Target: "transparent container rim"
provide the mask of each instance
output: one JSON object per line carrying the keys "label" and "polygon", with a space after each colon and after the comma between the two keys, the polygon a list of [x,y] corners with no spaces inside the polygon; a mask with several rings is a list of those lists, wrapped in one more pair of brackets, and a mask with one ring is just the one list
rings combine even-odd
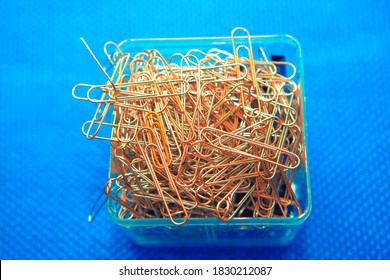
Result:
{"label": "transparent container rim", "polygon": [[300,226],[309,216],[312,208],[310,188],[308,191],[308,204],[302,215],[298,217],[282,218],[255,218],[247,217],[233,218],[226,222],[222,221],[217,218],[189,218],[185,224],[181,225],[174,225],[169,218],[158,218],[136,219],[121,219],[117,217],[115,211],[110,207],[111,203],[117,203],[108,198],[107,203],[107,208],[110,218],[117,224],[125,227],[164,226],[172,227],[195,226],[208,226],[212,225],[219,226],[229,226],[233,225],[240,226],[257,226],[261,227],[270,226]]}
{"label": "transparent container rim", "polygon": [[[136,43],[141,42],[152,42],[157,41],[155,42],[183,41],[194,41],[213,40],[217,40],[222,41],[227,40],[231,41],[233,37],[229,36],[217,36],[213,37],[184,37],[162,38],[133,38],[124,40],[118,44],[118,46],[122,46],[123,44],[132,42]],[[275,34],[273,35],[252,35],[251,34],[250,39],[278,39],[283,38],[287,40],[291,41],[298,46],[300,51],[300,44],[298,40],[293,36],[288,34]],[[245,36],[236,36],[233,38],[240,39],[246,39],[249,37]]]}

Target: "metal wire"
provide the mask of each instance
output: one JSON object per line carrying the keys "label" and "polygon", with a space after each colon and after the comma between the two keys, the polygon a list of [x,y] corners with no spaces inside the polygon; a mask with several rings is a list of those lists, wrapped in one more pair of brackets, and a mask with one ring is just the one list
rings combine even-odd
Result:
{"label": "metal wire", "polygon": [[[93,117],[83,125],[82,130],[87,139],[102,139],[110,141],[112,150],[111,169],[112,177],[107,183],[104,189],[107,196],[121,205],[118,216],[124,219],[169,218],[175,224],[184,224],[189,218],[204,217],[217,217],[225,222],[235,217],[289,217],[294,210],[300,216],[302,211],[293,188],[293,179],[296,170],[304,164],[301,109],[300,86],[295,83],[296,67],[292,63],[283,61],[269,61],[266,52],[260,48],[261,60],[255,60],[249,32],[241,27],[232,30],[232,53],[214,48],[206,52],[194,48],[184,54],[175,53],[165,58],[158,50],[152,49],[133,54],[126,53],[121,46],[111,42],[106,43],[105,52],[114,69],[111,77],[103,68],[83,38],[82,41],[109,81],[104,85],[77,84],[71,92],[76,99],[95,103],[97,107]],[[279,67],[290,68],[288,78],[277,71]],[[241,36],[239,41],[235,34],[240,31],[246,34],[245,45]],[[110,135],[101,132],[103,127],[109,127]],[[106,121],[111,109],[112,120]],[[109,54],[108,47],[115,51]]]}

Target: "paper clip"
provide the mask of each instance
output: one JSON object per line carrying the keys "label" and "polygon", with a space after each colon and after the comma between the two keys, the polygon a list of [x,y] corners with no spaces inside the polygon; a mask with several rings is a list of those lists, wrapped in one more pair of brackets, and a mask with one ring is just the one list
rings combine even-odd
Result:
{"label": "paper clip", "polygon": [[[271,55],[269,60],[265,49],[252,43],[250,33],[244,28],[234,28],[231,34],[231,50],[212,48],[194,48],[165,56],[168,50],[147,49],[129,54],[126,40],[118,44],[107,42],[104,46],[104,52],[112,66],[107,73],[85,41],[81,39],[91,55],[108,80],[105,84],[77,84],[72,91],[73,98],[90,102],[97,107],[90,119],[82,125],[82,132],[89,139],[103,139],[111,142],[110,178],[104,189],[108,198],[118,204],[117,213],[119,219],[132,219],[167,218],[177,225],[182,225],[189,219],[214,217],[226,222],[236,217],[260,217],[265,218],[301,216],[303,211],[294,189],[294,176],[305,164],[301,87],[296,66],[292,63]],[[243,32],[245,36],[237,36],[237,32]]]}

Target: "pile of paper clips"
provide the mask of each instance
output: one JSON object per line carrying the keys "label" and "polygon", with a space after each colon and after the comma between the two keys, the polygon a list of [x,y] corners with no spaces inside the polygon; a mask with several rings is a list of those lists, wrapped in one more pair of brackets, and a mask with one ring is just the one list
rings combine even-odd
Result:
{"label": "pile of paper clips", "polygon": [[[202,218],[217,217],[225,222],[234,217],[289,217],[294,210],[300,216],[301,208],[295,195],[292,181],[302,156],[301,106],[300,87],[292,80],[296,73],[296,66],[286,61],[270,61],[262,49],[262,59],[254,60],[250,36],[244,28],[237,28],[232,31],[232,53],[213,48],[206,52],[195,49],[165,57],[155,48],[132,54],[122,51],[121,46],[110,42],[104,47],[115,46],[116,52],[107,56],[113,67],[113,73],[109,77],[86,44],[88,49],[107,77],[107,84],[101,85],[80,84],[74,87],[73,96],[78,99],[90,101],[97,104],[97,109],[92,119],[84,124],[82,130],[88,139],[97,138],[111,141],[111,172],[113,176],[104,187],[106,195],[121,205],[118,216],[123,219],[168,218],[175,224],[183,224],[190,218]],[[247,33],[247,44],[236,45],[234,33],[240,30]],[[278,72],[281,66],[290,68],[292,74],[287,77]],[[101,136],[98,131],[107,126],[111,129],[110,137]],[[104,121],[107,114],[112,115],[112,121]],[[237,55],[244,50],[249,57]],[[84,96],[78,95],[84,88]]]}

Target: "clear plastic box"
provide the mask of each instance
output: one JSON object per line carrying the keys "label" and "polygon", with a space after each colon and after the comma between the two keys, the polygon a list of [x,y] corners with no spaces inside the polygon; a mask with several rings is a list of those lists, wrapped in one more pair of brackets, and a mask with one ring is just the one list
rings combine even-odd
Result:
{"label": "clear plastic box", "polygon": [[[143,245],[172,246],[218,245],[225,246],[252,246],[275,245],[287,245],[295,238],[304,221],[308,218],[312,205],[307,157],[305,109],[305,100],[303,88],[303,66],[301,48],[297,40],[289,35],[274,35],[272,36],[251,36],[254,59],[259,59],[262,50],[269,56],[269,60],[283,60],[294,64],[296,68],[296,73],[293,79],[298,86],[298,95],[302,102],[299,108],[299,114],[301,121],[302,138],[301,143],[303,150],[301,154],[300,163],[296,170],[292,185],[293,189],[302,209],[302,214],[291,213],[290,217],[282,218],[236,217],[227,222],[223,222],[217,218],[190,218],[184,225],[175,225],[167,218],[129,219],[118,218],[119,204],[108,198],[108,212],[111,219],[126,230],[129,236],[136,244]],[[146,49],[158,49],[161,54],[168,57],[174,53],[185,53],[191,49],[198,49],[206,52],[213,48],[216,48],[232,52],[232,37],[214,37],[212,38],[147,39],[131,39],[120,44],[121,50],[131,53],[136,53]],[[247,37],[235,37],[235,43],[247,44]],[[291,69],[282,69],[288,76]],[[117,174],[110,174],[112,178]]]}

